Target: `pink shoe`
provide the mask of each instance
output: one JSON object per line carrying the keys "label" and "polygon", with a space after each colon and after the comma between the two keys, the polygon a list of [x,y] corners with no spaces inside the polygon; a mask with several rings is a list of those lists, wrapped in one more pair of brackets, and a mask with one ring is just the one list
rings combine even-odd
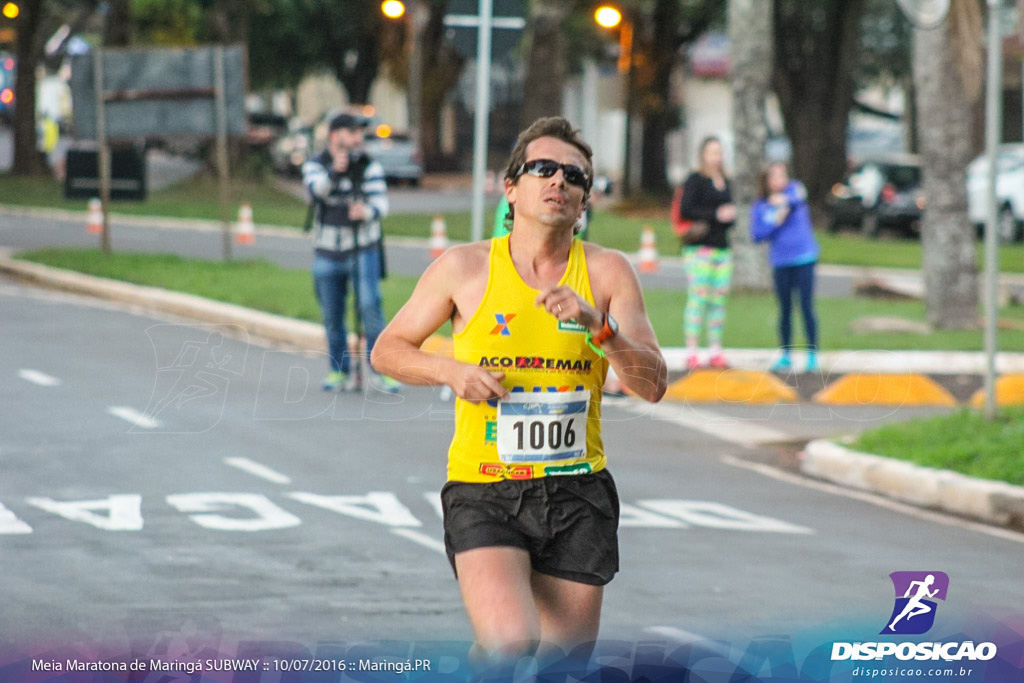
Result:
{"label": "pink shoe", "polygon": [[728,368],[729,366],[723,354],[719,353],[712,356],[709,360],[709,366],[712,368],[721,369]]}
{"label": "pink shoe", "polygon": [[695,355],[690,355],[687,361],[687,369],[691,371],[698,369],[701,365],[701,363],[698,355],[694,354]]}

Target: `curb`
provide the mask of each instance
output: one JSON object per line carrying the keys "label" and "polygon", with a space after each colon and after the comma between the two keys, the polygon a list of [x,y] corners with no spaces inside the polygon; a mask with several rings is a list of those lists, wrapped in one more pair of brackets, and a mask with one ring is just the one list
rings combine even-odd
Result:
{"label": "curb", "polygon": [[250,335],[270,339],[307,350],[327,352],[322,325],[257,311],[237,305],[209,300],[202,297],[96,277],[26,262],[11,260],[0,254],[0,271],[11,274],[26,281],[65,291],[89,295],[109,300],[136,305],[193,320],[220,325],[241,327]]}
{"label": "curb", "polygon": [[813,440],[807,444],[801,458],[800,470],[804,474],[849,488],[881,494],[901,502],[915,506],[971,518],[994,525],[1017,528],[1024,528],[1024,488],[1003,482],[979,479],[944,470],[938,470],[880,456],[853,451],[828,440]]}

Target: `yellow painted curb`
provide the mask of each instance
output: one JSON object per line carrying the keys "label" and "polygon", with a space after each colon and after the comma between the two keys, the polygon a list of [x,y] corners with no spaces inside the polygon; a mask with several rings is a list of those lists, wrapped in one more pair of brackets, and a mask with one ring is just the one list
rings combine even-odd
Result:
{"label": "yellow painted curb", "polygon": [[438,335],[433,335],[425,340],[420,349],[427,353],[445,356],[453,356],[453,341],[450,337],[446,337]]}
{"label": "yellow painted curb", "polygon": [[852,373],[844,376],[824,388],[812,397],[815,402],[827,404],[848,405],[941,406],[957,406],[957,401],[947,390],[926,376],[917,374]]}
{"label": "yellow painted curb", "polygon": [[690,373],[669,386],[664,399],[678,401],[772,404],[783,402],[799,402],[799,397],[795,390],[770,373],[732,369],[722,370],[701,369]]}
{"label": "yellow painted curb", "polygon": [[[1003,406],[1024,404],[1024,375],[1006,375],[997,378],[995,386],[996,390],[996,405]],[[973,407],[980,408],[984,406],[985,398],[985,391],[983,389],[976,392],[971,398],[970,403]]]}

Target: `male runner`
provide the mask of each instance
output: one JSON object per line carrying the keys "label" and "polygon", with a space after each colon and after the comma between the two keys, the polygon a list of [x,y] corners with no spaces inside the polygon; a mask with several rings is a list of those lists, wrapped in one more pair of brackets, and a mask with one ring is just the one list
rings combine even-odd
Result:
{"label": "male runner", "polygon": [[[586,207],[592,179],[591,149],[566,119],[541,118],[521,134],[505,173],[505,193],[514,217],[510,235],[449,249],[426,270],[409,300],[379,338],[371,359],[376,369],[409,384],[450,386],[456,395],[455,434],[449,450],[448,481],[442,493],[446,545],[476,639],[476,654],[500,661],[534,653],[543,642],[580,656],[597,637],[604,588],[618,569],[617,532],[619,505],[602,446],[600,416],[601,389],[610,363],[628,390],[649,401],[659,401],[666,389],[666,367],[647,316],[637,275],[623,254],[572,238],[574,226]],[[449,319],[453,325],[454,355],[450,358],[422,353],[420,345]]]}

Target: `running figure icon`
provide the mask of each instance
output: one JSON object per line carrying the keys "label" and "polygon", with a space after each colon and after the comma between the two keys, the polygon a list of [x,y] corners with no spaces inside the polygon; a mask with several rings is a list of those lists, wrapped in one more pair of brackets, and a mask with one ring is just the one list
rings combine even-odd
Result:
{"label": "running figure icon", "polygon": [[[930,574],[922,581],[918,581],[912,582],[903,597],[910,599],[900,614],[889,625],[889,630],[895,631],[895,626],[900,620],[905,618],[908,620],[915,616],[927,613],[932,611],[932,607],[921,600],[926,597],[933,597],[939,592],[937,588],[933,591],[929,591],[929,587],[934,584],[935,579],[934,575]],[[910,595],[914,592],[913,596]]]}
{"label": "running figure icon", "polygon": [[894,585],[896,598],[892,613],[882,634],[921,634],[927,632],[933,625],[937,610],[937,601],[946,599],[949,583],[949,577],[943,572],[930,571],[926,572],[894,572],[891,576]]}

